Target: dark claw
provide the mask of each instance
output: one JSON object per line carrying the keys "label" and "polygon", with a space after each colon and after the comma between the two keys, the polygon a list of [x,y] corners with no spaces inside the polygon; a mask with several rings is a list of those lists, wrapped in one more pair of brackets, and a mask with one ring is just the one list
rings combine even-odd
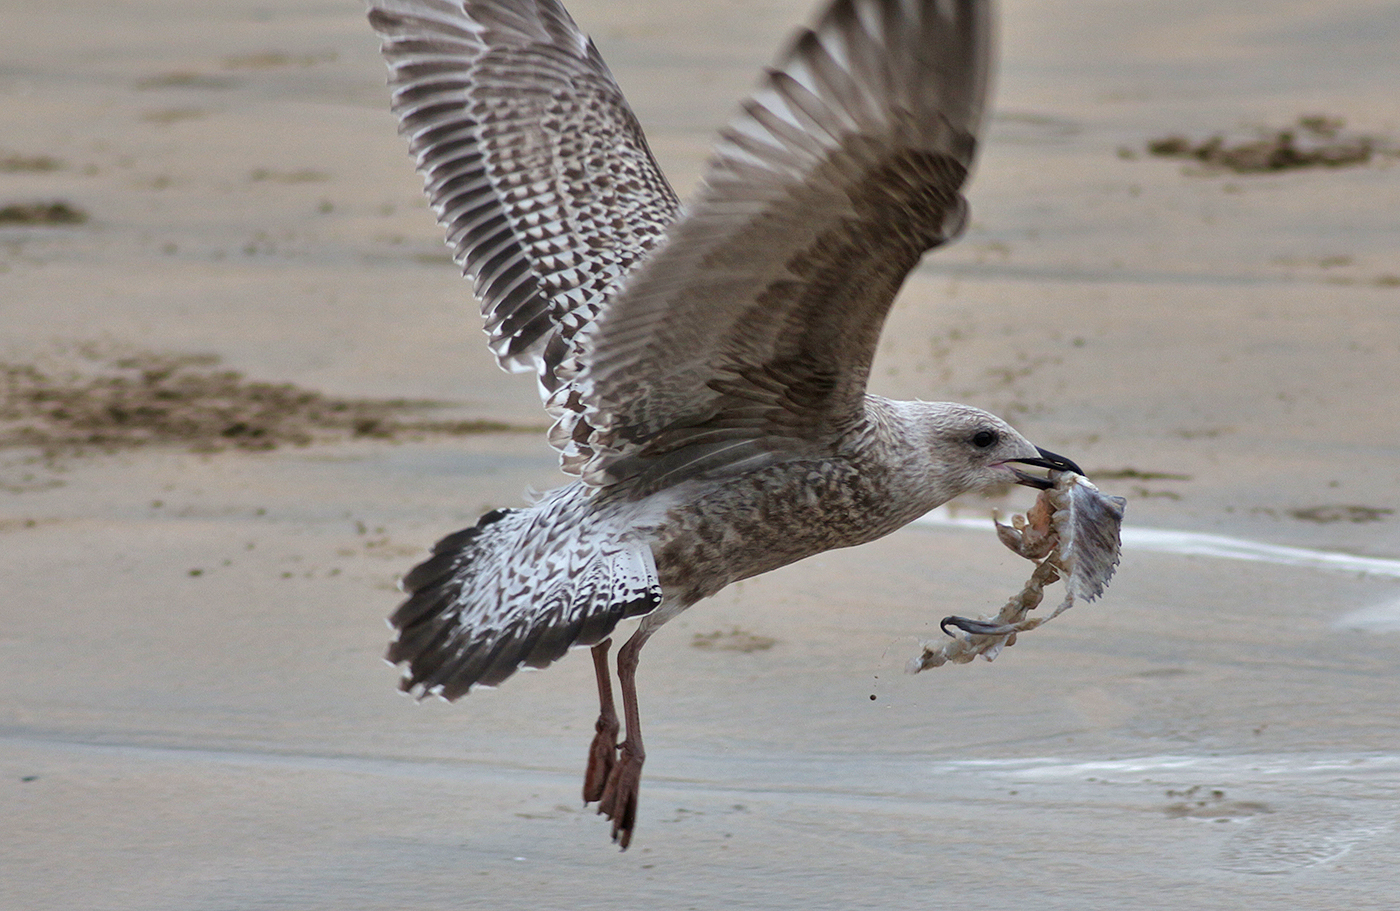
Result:
{"label": "dark claw", "polygon": [[946,635],[953,636],[949,629],[950,625],[968,633],[982,635],[1000,635],[1015,632],[1013,626],[955,616],[950,616],[943,619],[940,623],[940,628]]}
{"label": "dark claw", "polygon": [[[1046,469],[1053,472],[1070,472],[1084,476],[1083,472],[1076,463],[1064,457],[1037,446],[1040,458],[1011,459],[1007,461]],[[1048,489],[1054,486],[1052,481],[1047,478],[1027,473],[1013,468],[1019,484],[1040,489]]]}

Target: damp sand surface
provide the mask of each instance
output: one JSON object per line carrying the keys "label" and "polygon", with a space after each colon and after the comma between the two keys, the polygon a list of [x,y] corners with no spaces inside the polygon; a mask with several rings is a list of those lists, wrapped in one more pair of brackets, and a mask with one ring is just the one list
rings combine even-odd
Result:
{"label": "damp sand surface", "polygon": [[[398,576],[438,538],[559,479],[531,382],[496,370],[394,129],[374,40],[357,6],[340,3],[138,3],[17,9],[0,39],[0,206],[25,216],[0,223],[0,384],[0,692],[0,903],[8,909],[423,908],[1119,908],[1124,907],[1389,908],[1400,841],[1400,582],[1400,434],[1389,377],[1400,354],[1396,159],[1246,173],[1146,154],[1154,139],[1253,136],[1310,118],[1389,143],[1397,134],[1399,21],[1375,4],[1006,3],[995,111],[972,187],[969,233],[916,271],[893,313],[871,385],[883,395],[967,401],[1001,413],[1042,446],[1074,456],[1108,493],[1127,496],[1130,543],[1208,536],[1372,561],[1280,563],[1129,544],[1111,588],[987,662],[905,676],[903,666],[946,615],[992,613],[1024,579],[1025,565],[966,517],[1029,506],[1026,490],[956,504],[954,516],[737,585],[670,624],[648,647],[640,674],[649,755],[635,843],[620,854],[577,796],[596,705],[586,654],[449,705],[405,699],[381,659]],[[575,0],[679,189],[698,179],[711,133],[806,8],[799,0],[652,4]]]}

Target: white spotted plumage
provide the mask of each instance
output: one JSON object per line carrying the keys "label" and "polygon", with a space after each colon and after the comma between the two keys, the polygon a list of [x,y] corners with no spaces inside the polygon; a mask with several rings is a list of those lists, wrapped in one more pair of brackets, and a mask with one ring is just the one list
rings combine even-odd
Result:
{"label": "white spotted plumage", "polygon": [[482,517],[478,524],[439,541],[431,558],[415,567],[405,578],[402,586],[413,594],[390,619],[400,633],[388,652],[389,661],[406,663],[405,687],[453,700],[475,685],[495,686],[522,666],[545,667],[574,646],[593,645],[606,638],[620,620],[652,611],[662,600],[653,554],[637,530],[648,525],[643,504],[627,504],[607,522],[590,521],[591,499],[583,485],[574,484],[554,490],[528,508],[496,510]]}

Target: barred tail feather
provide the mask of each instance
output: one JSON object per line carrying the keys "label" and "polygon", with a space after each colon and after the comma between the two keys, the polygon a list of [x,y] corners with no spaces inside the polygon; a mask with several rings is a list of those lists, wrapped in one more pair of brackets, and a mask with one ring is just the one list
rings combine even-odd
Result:
{"label": "barred tail feather", "polygon": [[423,696],[434,693],[450,701],[477,685],[494,687],[523,666],[542,668],[563,656],[571,647],[593,645],[607,637],[622,619],[648,613],[661,602],[661,591],[650,549],[644,542],[624,539],[626,530],[595,519],[587,512],[587,492],[577,483],[553,492],[532,507],[487,512],[476,525],[443,538],[434,548],[432,556],[405,575],[402,585],[409,597],[389,619],[398,634],[385,656],[389,662],[403,665],[402,689]]}

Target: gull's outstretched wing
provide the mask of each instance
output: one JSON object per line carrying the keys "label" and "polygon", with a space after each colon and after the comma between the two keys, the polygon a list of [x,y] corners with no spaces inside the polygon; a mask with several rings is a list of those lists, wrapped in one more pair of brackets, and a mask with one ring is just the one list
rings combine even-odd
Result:
{"label": "gull's outstretched wing", "polygon": [[369,20],[381,37],[401,132],[409,141],[430,200],[460,267],[474,280],[492,350],[507,370],[537,372],[545,395],[559,387],[554,368],[568,353],[574,335],[594,318],[624,274],[655,245],[675,216],[678,200],[654,160],[634,116],[594,46],[557,0],[371,0]]}
{"label": "gull's outstretched wing", "polygon": [[585,333],[582,356],[562,368],[572,385],[550,439],[589,484],[647,492],[699,474],[726,473],[829,448],[861,421],[867,376],[882,325],[897,290],[924,252],[958,235],[968,212],[960,191],[972,162],[991,69],[991,12],[988,0],[837,0],[796,41],[721,136],[703,189]]}

